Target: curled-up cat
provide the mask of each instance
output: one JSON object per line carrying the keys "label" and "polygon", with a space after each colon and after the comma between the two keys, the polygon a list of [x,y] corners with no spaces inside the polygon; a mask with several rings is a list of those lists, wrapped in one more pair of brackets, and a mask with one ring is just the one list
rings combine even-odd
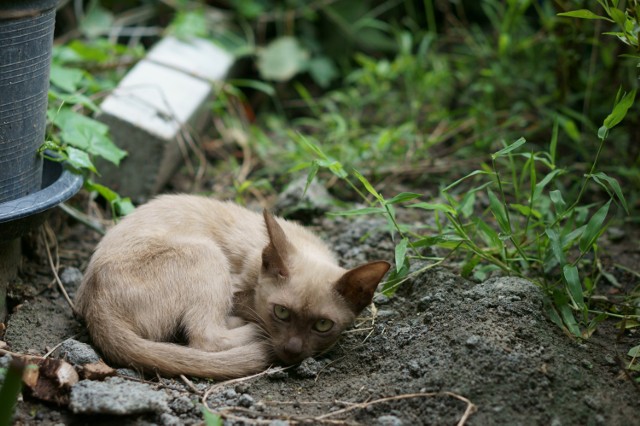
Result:
{"label": "curled-up cat", "polygon": [[164,195],[138,208],[109,231],[96,248],[76,297],[77,312],[84,318],[91,337],[109,362],[168,375],[187,375],[220,379],[237,377],[261,371],[275,361],[292,364],[325,351],[336,342],[340,334],[370,302],[378,284],[390,267],[386,261],[372,262],[350,270],[340,268],[328,247],[317,237],[299,225],[272,216],[265,211],[262,216],[235,204],[193,195]]}

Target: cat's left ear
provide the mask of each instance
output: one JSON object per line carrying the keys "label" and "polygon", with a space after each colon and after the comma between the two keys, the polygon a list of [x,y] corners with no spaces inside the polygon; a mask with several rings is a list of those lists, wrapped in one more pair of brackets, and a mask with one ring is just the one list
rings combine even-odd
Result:
{"label": "cat's left ear", "polygon": [[389,269],[391,265],[385,261],[376,261],[355,268],[347,272],[340,278],[336,284],[335,289],[348,303],[357,315],[367,306],[371,303],[375,290],[377,286]]}
{"label": "cat's left ear", "polygon": [[283,279],[289,277],[289,271],[287,265],[287,260],[291,250],[291,245],[286,237],[284,231],[273,216],[265,209],[263,213],[265,224],[269,238],[269,243],[264,249],[262,253],[262,265],[263,271],[277,278]]}

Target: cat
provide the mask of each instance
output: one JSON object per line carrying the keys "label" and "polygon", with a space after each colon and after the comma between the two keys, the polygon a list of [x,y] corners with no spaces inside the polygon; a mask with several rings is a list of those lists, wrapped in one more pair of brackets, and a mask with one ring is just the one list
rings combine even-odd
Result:
{"label": "cat", "polygon": [[261,215],[235,204],[195,195],[163,195],[139,207],[106,233],[93,254],[76,297],[76,311],[84,320],[92,340],[109,362],[169,376],[185,375],[222,380],[244,376],[262,371],[276,360],[288,366],[330,349],[342,332],[371,301],[376,287],[391,266],[387,261],[376,261],[348,270],[338,266],[334,255],[321,239],[300,225],[273,216],[266,211]]}

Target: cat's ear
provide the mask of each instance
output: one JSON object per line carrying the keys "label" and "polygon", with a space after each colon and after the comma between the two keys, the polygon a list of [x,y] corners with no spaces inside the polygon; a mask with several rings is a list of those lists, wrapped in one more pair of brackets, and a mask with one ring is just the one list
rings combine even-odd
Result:
{"label": "cat's ear", "polygon": [[371,303],[375,290],[377,286],[389,269],[391,265],[385,261],[376,261],[352,269],[345,273],[338,281],[335,288],[338,293],[346,300],[354,312],[358,314],[367,306]]}
{"label": "cat's ear", "polygon": [[283,230],[272,215],[265,209],[263,212],[265,223],[269,238],[269,243],[264,249],[262,253],[262,267],[264,272],[276,278],[286,278],[290,275],[287,265],[287,259],[291,250],[291,246]]}

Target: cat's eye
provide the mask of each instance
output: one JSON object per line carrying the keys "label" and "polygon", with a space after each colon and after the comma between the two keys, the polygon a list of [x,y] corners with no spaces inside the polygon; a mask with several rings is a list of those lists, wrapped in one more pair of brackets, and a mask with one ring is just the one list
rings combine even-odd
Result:
{"label": "cat's eye", "polygon": [[330,331],[334,324],[334,322],[328,319],[319,319],[314,325],[313,327],[316,331],[321,332],[325,332]]}
{"label": "cat's eye", "polygon": [[290,317],[290,311],[285,307],[281,305],[275,305],[274,308],[274,313],[277,318],[285,321],[289,319]]}

